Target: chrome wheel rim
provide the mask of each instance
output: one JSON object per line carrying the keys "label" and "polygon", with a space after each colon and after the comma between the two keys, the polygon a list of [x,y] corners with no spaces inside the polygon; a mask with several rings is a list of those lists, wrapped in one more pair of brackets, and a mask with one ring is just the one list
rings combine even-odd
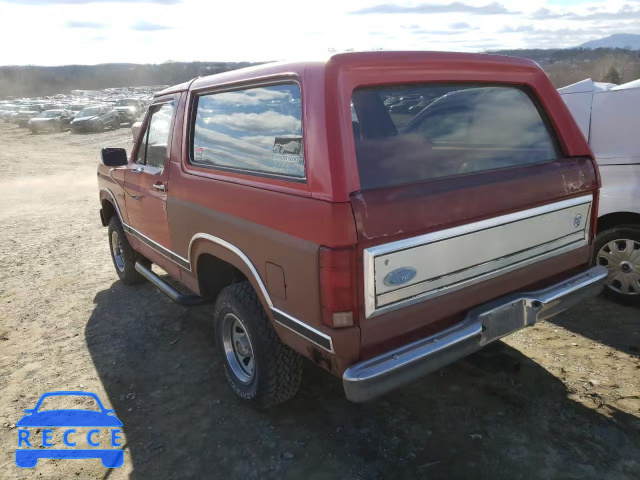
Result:
{"label": "chrome wheel rim", "polygon": [[604,245],[597,254],[597,263],[607,268],[609,272],[609,276],[607,280],[607,287],[616,292],[626,295],[640,295],[640,242],[628,239],[616,239]]}
{"label": "chrome wheel rim", "polygon": [[111,244],[114,261],[117,267],[120,272],[124,272],[125,268],[124,256],[123,255],[122,247],[118,233],[115,231],[113,231],[111,237]]}
{"label": "chrome wheel rim", "polygon": [[223,319],[222,326],[222,334],[223,346],[228,364],[236,378],[241,382],[248,385],[253,380],[255,373],[255,362],[253,349],[246,328],[241,320],[232,313],[227,313]]}

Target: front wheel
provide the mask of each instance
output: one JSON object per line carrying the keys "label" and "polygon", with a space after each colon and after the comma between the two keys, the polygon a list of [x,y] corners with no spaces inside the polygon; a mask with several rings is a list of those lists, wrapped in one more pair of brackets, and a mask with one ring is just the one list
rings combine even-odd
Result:
{"label": "front wheel", "polygon": [[263,408],[274,406],[293,397],[298,391],[302,376],[302,359],[297,353],[281,342],[250,283],[246,281],[228,286],[220,292],[214,309],[214,322],[216,345],[222,361],[226,376],[232,388],[240,398]]}
{"label": "front wheel", "polygon": [[141,283],[145,279],[135,269],[135,265],[136,261],[140,261],[148,267],[150,263],[147,259],[143,259],[131,246],[126,238],[124,230],[118,218],[114,215],[109,222],[108,230],[109,244],[113,263],[119,278],[124,284],[131,285]]}
{"label": "front wheel", "polygon": [[594,263],[606,267],[610,272],[604,292],[606,296],[614,300],[624,303],[640,304],[640,227],[634,226],[619,226],[599,233],[596,238],[594,250],[595,254]]}

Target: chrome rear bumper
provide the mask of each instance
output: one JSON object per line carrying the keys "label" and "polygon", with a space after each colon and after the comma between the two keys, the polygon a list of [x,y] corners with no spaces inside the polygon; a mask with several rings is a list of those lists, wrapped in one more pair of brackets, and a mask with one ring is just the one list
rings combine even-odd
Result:
{"label": "chrome rear bumper", "polygon": [[469,311],[464,321],[432,336],[419,340],[365,361],[353,365],[343,373],[343,386],[348,399],[355,402],[362,402],[370,400],[449,364],[480,349],[487,344],[525,327],[534,325],[537,321],[547,319],[599,293],[605,282],[608,272],[605,267],[597,266],[542,290],[511,294]]}

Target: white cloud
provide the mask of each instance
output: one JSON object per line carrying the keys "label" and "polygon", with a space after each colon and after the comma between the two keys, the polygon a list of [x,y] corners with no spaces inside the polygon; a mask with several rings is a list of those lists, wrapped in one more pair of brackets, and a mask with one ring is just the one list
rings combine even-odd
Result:
{"label": "white cloud", "polygon": [[[281,90],[261,88],[256,88],[240,92],[227,92],[215,96],[215,104],[236,105],[248,106],[255,105],[260,105],[273,100],[284,100],[289,97],[289,93]],[[206,102],[206,97],[204,101]]]}
{"label": "white cloud", "polygon": [[205,118],[203,122],[205,124],[223,125],[227,128],[243,131],[251,131],[259,133],[276,132],[296,132],[300,127],[300,121],[293,116],[281,114],[273,111],[267,111],[262,113],[244,113],[222,114],[213,115]]}
{"label": "white cloud", "polygon": [[[0,43],[14,47],[0,49],[0,65],[15,64],[86,64],[115,62],[160,63],[169,59],[184,61],[261,61],[291,59],[316,59],[326,57],[329,51],[387,49],[480,51],[489,48],[568,47],[614,33],[640,33],[640,2],[619,0],[571,2],[544,0],[369,0],[306,2],[295,0],[280,0],[241,2],[212,2],[208,0],[137,0],[132,2],[91,0],[0,0],[0,17],[3,21],[0,31]],[[29,18],[29,33],[25,35],[24,18]],[[75,25],[93,28],[69,28]],[[352,14],[352,12],[373,12],[366,14]]]}

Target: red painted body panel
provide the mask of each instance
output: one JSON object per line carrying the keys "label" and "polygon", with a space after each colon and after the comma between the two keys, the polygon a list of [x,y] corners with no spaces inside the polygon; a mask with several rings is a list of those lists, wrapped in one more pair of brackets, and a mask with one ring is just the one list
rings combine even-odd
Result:
{"label": "red painted body panel", "polygon": [[528,267],[519,269],[509,274],[500,276],[463,289],[459,291],[366,320],[366,328],[361,328],[361,359],[366,359],[410,342],[433,334],[463,320],[467,311],[476,306],[496,297],[497,291],[504,293],[542,288],[578,272],[589,264],[591,256],[591,247],[585,247],[548,260],[536,263]]}
{"label": "red painted body panel", "polygon": [[[198,255],[216,256],[238,268],[252,283],[270,316],[269,300],[261,290],[262,281],[275,307],[332,337],[335,354],[324,353],[303,337],[274,322],[274,327],[287,344],[338,376],[354,362],[458,321],[468,308],[514,290],[547,283],[588,263],[591,248],[583,248],[549,261],[545,261],[442,297],[366,320],[361,312],[358,327],[337,330],[321,325],[318,261],[319,246],[339,247],[358,246],[359,256],[358,298],[363,300],[362,250],[367,247],[589,193],[597,197],[599,177],[589,148],[565,105],[542,70],[529,60],[490,55],[414,52],[379,52],[336,55],[326,62],[269,64],[203,78],[165,90],[159,100],[173,94],[177,103],[169,157],[164,172],[167,176],[166,221],[158,208],[146,218],[147,207],[128,213],[120,186],[111,181],[104,166],[99,167],[100,187],[113,193],[126,221],[156,237],[157,241],[188,263],[178,268],[175,263],[129,236],[134,245],[196,293],[200,291]],[[443,178],[399,187],[361,192],[351,122],[350,100],[356,87],[415,82],[484,82],[524,85],[538,98],[557,134],[564,159],[543,164]],[[190,121],[194,96],[199,93],[242,88],[276,81],[295,81],[301,86],[306,182],[295,182],[194,166],[189,163]],[[248,258],[258,278],[238,255],[206,240],[191,241],[199,233],[214,236],[234,245]],[[266,273],[267,263],[278,270],[278,285],[269,286]],[[167,225],[168,236],[161,231]]]}

